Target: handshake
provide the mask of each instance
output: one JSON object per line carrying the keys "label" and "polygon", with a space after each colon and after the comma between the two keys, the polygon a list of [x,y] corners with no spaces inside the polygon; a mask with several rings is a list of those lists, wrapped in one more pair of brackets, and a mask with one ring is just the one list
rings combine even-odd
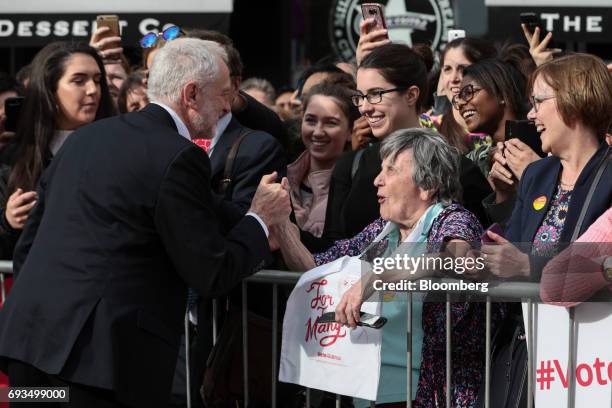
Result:
{"label": "handshake", "polygon": [[264,175],[259,184],[251,204],[249,211],[258,215],[266,225],[269,228],[289,220],[289,216],[291,212],[291,207],[289,195],[289,184],[287,178],[284,176],[280,183],[275,182],[278,174],[274,171],[272,174]]}

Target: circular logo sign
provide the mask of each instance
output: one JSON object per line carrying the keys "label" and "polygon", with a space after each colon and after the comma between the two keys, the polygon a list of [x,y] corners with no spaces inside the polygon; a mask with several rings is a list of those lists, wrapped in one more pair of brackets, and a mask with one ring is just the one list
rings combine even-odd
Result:
{"label": "circular logo sign", "polygon": [[[394,42],[410,45],[421,43],[431,43],[434,50],[440,50],[448,41],[448,30],[454,28],[454,15],[450,0],[389,0],[378,2],[385,6],[384,12],[390,39]],[[343,60],[348,61],[354,58],[357,44],[359,40],[359,25],[362,20],[361,7],[362,0],[334,0],[331,10],[330,21],[330,36],[334,50]]]}

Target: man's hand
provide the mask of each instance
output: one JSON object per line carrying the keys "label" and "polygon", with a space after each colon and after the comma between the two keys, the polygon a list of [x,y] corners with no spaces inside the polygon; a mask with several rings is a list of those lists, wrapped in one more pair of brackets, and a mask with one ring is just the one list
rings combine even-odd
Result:
{"label": "man's hand", "polygon": [[391,43],[391,39],[387,38],[388,31],[385,29],[379,29],[368,32],[370,30],[374,27],[376,27],[376,23],[374,18],[364,19],[360,24],[360,37],[356,52],[356,61],[358,66],[360,65],[362,60],[375,48]]}
{"label": "man's hand", "polygon": [[335,310],[335,317],[336,321],[344,325],[347,325],[354,328],[360,320],[360,309],[363,302],[362,284],[361,280],[358,280],[344,293],[338,305]]}
{"label": "man's hand", "polygon": [[272,174],[264,175],[261,180],[250,207],[249,212],[253,212],[259,216],[265,224],[269,227],[288,219],[291,212],[291,208],[288,190],[289,188],[288,180],[284,177],[280,183],[275,183],[277,176],[277,172],[273,172]]}
{"label": "man's hand", "polygon": [[537,26],[532,34],[525,24],[521,24],[526,39],[529,44],[529,51],[536,65],[539,66],[548,61],[553,59],[554,54],[560,53],[562,50],[557,48],[553,49],[547,48],[552,38],[552,32],[549,32],[540,43],[540,28]]}
{"label": "man's hand", "polygon": [[[92,35],[89,45],[95,49],[100,56],[105,62],[112,61],[118,61],[124,49],[120,46],[121,41],[121,37],[117,36],[102,38],[102,35],[110,31],[110,27],[99,27]],[[103,49],[110,44],[114,45],[113,48]]]}
{"label": "man's hand", "polygon": [[509,168],[519,181],[521,179],[523,172],[528,165],[535,161],[539,160],[540,158],[530,147],[518,139],[514,138],[504,142],[505,148],[505,158]]}
{"label": "man's hand", "polygon": [[36,203],[37,193],[34,191],[23,192],[22,188],[18,188],[8,199],[5,212],[5,216],[8,222],[13,229],[20,230],[23,228],[30,212]]}
{"label": "man's hand", "polygon": [[354,123],[351,138],[352,150],[355,151],[367,146],[373,139],[372,131],[368,122],[366,118],[362,116],[357,119]]}

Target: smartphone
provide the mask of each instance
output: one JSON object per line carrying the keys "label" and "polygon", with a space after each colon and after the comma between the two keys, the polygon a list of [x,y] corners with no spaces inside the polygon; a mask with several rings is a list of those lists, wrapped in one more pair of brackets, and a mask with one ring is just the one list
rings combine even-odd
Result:
{"label": "smartphone", "polygon": [[[98,15],[96,18],[97,27],[108,27],[110,30],[102,34],[99,39],[110,37],[120,37],[119,19],[117,15]],[[116,48],[117,46],[111,43],[103,47],[102,50],[104,50],[112,48]]]}
{"label": "smartphone", "polygon": [[[368,327],[376,329],[382,328],[388,320],[384,317],[363,312],[360,312],[360,321],[358,324],[359,326]],[[318,323],[331,323],[336,322],[335,317],[335,312],[327,312],[318,318]]]}
{"label": "smartphone", "polygon": [[363,3],[361,6],[363,18],[365,19],[374,18],[376,25],[374,29],[386,29],[387,25],[384,16],[384,9],[383,5],[376,3]]}
{"label": "smartphone", "polygon": [[505,140],[509,140],[513,138],[517,138],[531,148],[535,153],[541,157],[545,157],[547,155],[542,151],[540,135],[533,121],[525,120],[507,120],[505,124]]}
{"label": "smartphone", "polygon": [[503,232],[504,232],[502,228],[498,223],[493,223],[481,236],[481,243],[490,244],[495,242],[488,236],[487,231],[490,231],[501,236],[503,236]]}
{"label": "smartphone", "polygon": [[19,119],[24,101],[24,97],[19,96],[15,97],[10,97],[5,100],[5,112],[6,120],[4,125],[5,131],[16,132],[17,130]]}
{"label": "smartphone", "polygon": [[466,33],[465,30],[455,29],[453,29],[448,31],[448,42],[450,42],[456,39],[460,38],[464,38],[466,37]]}

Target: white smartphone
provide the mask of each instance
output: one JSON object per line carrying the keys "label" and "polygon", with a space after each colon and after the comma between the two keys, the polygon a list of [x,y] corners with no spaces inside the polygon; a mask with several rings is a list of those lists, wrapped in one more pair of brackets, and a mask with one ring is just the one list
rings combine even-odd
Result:
{"label": "white smartphone", "polygon": [[448,31],[448,42],[450,42],[458,38],[464,38],[466,37],[466,33],[465,30],[455,29],[453,29]]}

